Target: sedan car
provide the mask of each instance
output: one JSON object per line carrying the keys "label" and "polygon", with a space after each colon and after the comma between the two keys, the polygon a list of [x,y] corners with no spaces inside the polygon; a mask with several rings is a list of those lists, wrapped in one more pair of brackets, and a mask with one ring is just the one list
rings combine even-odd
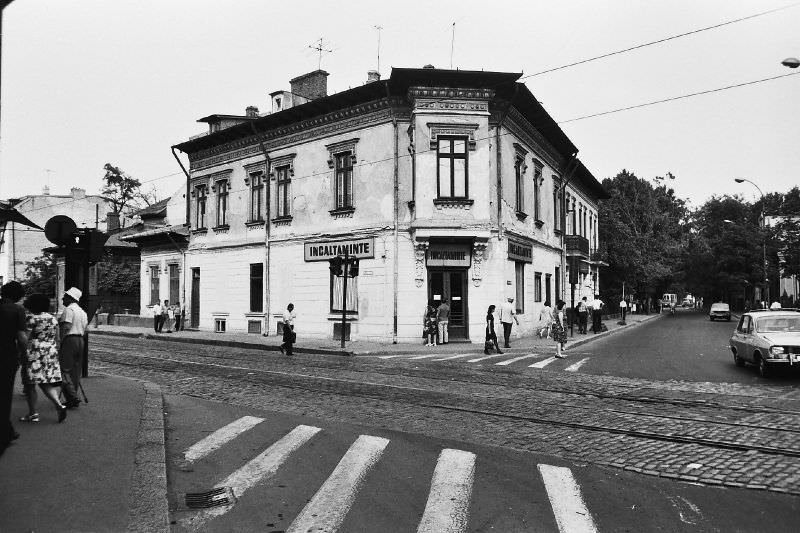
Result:
{"label": "sedan car", "polygon": [[742,367],[747,363],[757,365],[761,377],[768,377],[777,369],[800,369],[800,309],[782,309],[780,310],[753,310],[743,314],[729,342],[735,365]]}
{"label": "sedan car", "polygon": [[730,306],[726,303],[719,302],[717,303],[713,303],[710,309],[709,315],[709,319],[713,321],[718,318],[723,319],[730,321],[731,317]]}

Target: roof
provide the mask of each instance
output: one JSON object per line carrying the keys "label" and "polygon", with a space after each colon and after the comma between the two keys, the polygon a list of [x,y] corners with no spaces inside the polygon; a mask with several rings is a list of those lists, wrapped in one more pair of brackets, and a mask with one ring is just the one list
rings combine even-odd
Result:
{"label": "roof", "polygon": [[183,225],[172,225],[149,229],[125,235],[119,238],[127,244],[134,246],[138,244],[143,244],[172,239],[179,241],[187,241],[189,233],[188,228]]}
{"label": "roof", "polygon": [[137,211],[132,215],[136,216],[137,215],[143,218],[149,217],[160,216],[166,216],[166,209],[171,197],[168,197],[151,205]]}
{"label": "roof", "polygon": [[576,169],[573,179],[578,182],[579,182],[588,188],[590,192],[594,194],[598,200],[602,200],[611,199],[610,195],[596,178],[585,166],[579,159],[578,161],[578,166]]}

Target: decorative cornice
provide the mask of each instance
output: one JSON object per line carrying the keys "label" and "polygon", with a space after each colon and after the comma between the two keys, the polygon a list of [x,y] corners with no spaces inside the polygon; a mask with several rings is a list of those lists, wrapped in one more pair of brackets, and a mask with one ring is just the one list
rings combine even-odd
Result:
{"label": "decorative cornice", "polygon": [[[453,103],[452,99],[465,100],[482,100],[487,102],[493,98],[495,94],[495,90],[484,88],[463,88],[441,87],[424,87],[417,86],[410,87],[407,94],[410,101],[415,104],[417,99],[437,99],[437,101],[429,104],[442,103]],[[415,107],[424,107],[425,103],[421,102]],[[483,110],[488,111],[488,106]]]}
{"label": "decorative cornice", "polygon": [[449,123],[429,122],[425,124],[429,127],[430,149],[435,151],[438,146],[438,136],[443,135],[449,135],[464,136],[468,137],[468,147],[470,151],[476,151],[476,146],[475,131],[479,128],[478,124],[470,123],[472,124]]}
{"label": "decorative cornice", "polygon": [[554,170],[560,170],[562,165],[562,159],[555,149],[543,135],[531,125],[519,111],[512,107],[504,124],[509,131],[516,136],[533,150],[535,158],[540,157]]}

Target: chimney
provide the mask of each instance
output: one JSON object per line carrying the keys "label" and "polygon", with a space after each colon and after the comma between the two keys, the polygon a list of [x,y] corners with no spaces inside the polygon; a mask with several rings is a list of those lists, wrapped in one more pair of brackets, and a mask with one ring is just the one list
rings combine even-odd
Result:
{"label": "chimney", "polygon": [[85,189],[81,188],[73,187],[71,189],[71,195],[74,200],[77,200],[82,199],[86,197],[86,193]]}
{"label": "chimney", "polygon": [[369,70],[367,79],[366,84],[370,83],[381,80],[381,75],[378,71],[374,70]]}
{"label": "chimney", "polygon": [[50,190],[48,185],[45,185],[43,188],[42,194],[45,196],[47,196],[50,194]]}
{"label": "chimney", "polygon": [[258,118],[259,114],[259,112],[258,107],[254,106],[248,106],[246,109],[246,117],[251,118]]}
{"label": "chimney", "polygon": [[312,72],[302,75],[290,80],[291,90],[293,94],[309,100],[313,100],[327,96],[327,76],[330,74],[322,70],[317,70]]}
{"label": "chimney", "polygon": [[107,219],[106,232],[110,233],[118,231],[120,228],[120,217],[119,213],[111,212],[107,212]]}

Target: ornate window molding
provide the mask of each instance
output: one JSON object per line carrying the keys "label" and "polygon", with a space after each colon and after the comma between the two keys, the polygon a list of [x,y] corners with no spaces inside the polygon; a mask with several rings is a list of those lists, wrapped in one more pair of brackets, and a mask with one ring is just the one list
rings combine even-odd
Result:
{"label": "ornate window molding", "polygon": [[351,164],[355,167],[357,162],[356,148],[359,138],[354,138],[326,145],[326,148],[329,153],[328,164],[330,169],[335,169],[335,156],[337,154],[350,151]]}
{"label": "ornate window molding", "polygon": [[475,131],[479,128],[478,124],[435,123],[434,123],[426,123],[429,129],[430,149],[436,150],[438,146],[438,138],[440,135],[449,136],[459,136],[468,137],[467,145],[469,151],[476,151]]}
{"label": "ornate window molding", "polygon": [[274,181],[277,177],[276,169],[284,166],[289,167],[289,176],[290,178],[294,176],[294,161],[296,157],[297,153],[291,153],[271,158],[270,163],[270,178]]}
{"label": "ornate window molding", "polygon": [[260,161],[253,163],[243,165],[245,172],[244,182],[248,187],[250,186],[251,176],[260,172],[266,174],[266,161]]}

